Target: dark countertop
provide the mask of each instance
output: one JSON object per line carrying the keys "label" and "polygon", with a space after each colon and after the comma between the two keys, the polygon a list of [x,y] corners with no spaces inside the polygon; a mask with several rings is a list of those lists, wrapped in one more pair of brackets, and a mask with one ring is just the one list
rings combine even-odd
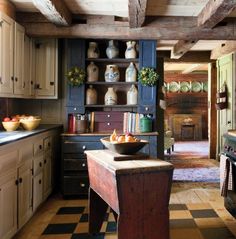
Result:
{"label": "dark countertop", "polygon": [[[102,132],[86,133],[72,133],[64,132],[66,133],[62,133],[61,136],[108,136],[112,134],[112,132],[108,133],[109,132],[102,133]],[[155,136],[159,135],[158,132],[148,132],[146,133],[132,133],[132,135],[137,136]],[[122,134],[126,134],[124,133],[117,132],[118,135]]]}
{"label": "dark countertop", "polygon": [[4,131],[0,131],[0,146],[16,141],[29,137],[54,129],[62,127],[62,125],[60,124],[41,124],[37,129],[30,131],[23,130],[18,130],[10,132]]}

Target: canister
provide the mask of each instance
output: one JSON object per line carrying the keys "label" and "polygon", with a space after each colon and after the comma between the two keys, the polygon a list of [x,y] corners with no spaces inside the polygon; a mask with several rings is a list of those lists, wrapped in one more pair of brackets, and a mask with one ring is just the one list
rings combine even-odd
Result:
{"label": "canister", "polygon": [[140,131],[141,133],[148,132],[152,132],[152,118],[151,118],[147,116],[142,116],[144,117],[140,118]]}

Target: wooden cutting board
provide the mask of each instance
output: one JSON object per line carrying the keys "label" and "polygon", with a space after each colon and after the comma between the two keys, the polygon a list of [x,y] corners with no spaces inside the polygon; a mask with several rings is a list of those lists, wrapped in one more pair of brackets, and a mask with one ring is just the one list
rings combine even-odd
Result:
{"label": "wooden cutting board", "polygon": [[107,157],[111,157],[114,161],[118,161],[131,160],[140,160],[147,159],[150,157],[148,156],[150,155],[139,152],[135,154],[131,155],[125,155],[119,154],[115,152],[108,150],[104,150],[105,154],[106,152]]}

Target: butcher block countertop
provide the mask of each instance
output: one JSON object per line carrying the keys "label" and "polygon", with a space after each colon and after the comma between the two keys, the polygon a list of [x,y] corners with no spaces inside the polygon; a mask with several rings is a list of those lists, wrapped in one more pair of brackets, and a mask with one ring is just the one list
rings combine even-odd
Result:
{"label": "butcher block countertop", "polygon": [[30,131],[23,130],[18,130],[10,132],[4,131],[0,131],[0,146],[17,141],[28,137],[42,133],[47,131],[50,130],[62,127],[62,125],[58,124],[41,124],[37,129]]}

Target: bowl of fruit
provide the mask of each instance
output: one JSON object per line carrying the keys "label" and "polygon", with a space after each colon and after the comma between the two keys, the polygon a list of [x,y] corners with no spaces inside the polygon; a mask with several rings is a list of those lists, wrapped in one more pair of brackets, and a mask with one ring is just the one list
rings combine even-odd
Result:
{"label": "bowl of fruit", "polygon": [[2,124],[4,129],[7,131],[13,131],[17,130],[18,126],[19,128],[20,123],[18,119],[14,117],[10,118],[11,117],[5,117],[3,120]]}
{"label": "bowl of fruit", "polygon": [[125,135],[117,135],[115,129],[113,133],[110,137],[107,137],[100,139],[104,146],[110,150],[117,153],[127,155],[135,154],[147,144],[149,143],[149,142],[145,140],[141,140],[137,138],[130,133],[126,133]]}
{"label": "bowl of fruit", "polygon": [[36,129],[39,125],[41,120],[39,117],[33,116],[24,116],[26,117],[22,117],[20,118],[20,122],[22,126],[25,130],[30,130],[28,131]]}

